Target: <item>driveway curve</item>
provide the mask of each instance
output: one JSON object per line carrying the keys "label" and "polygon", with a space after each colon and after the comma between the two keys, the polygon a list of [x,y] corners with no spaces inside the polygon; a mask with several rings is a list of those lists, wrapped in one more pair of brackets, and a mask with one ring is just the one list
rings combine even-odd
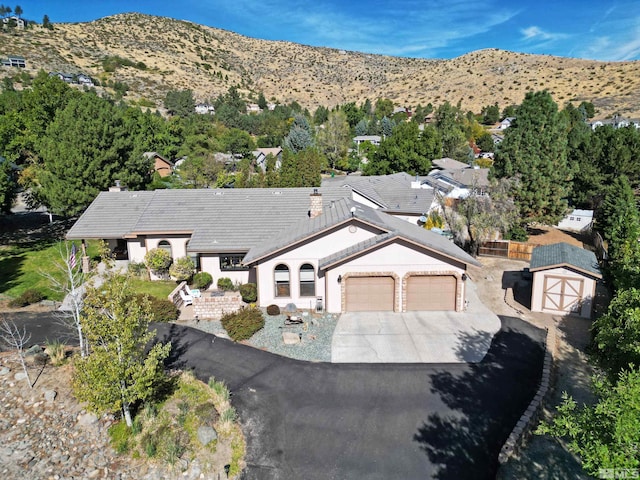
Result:
{"label": "driveway curve", "polygon": [[[496,477],[498,451],[534,394],[541,372],[544,332],[516,318],[501,317],[501,327],[482,362],[471,364],[336,364],[303,362],[282,357],[175,324],[156,324],[158,339],[174,344],[169,366],[191,370],[205,382],[212,376],[225,381],[229,387],[247,440],[246,479],[395,479],[488,479]],[[474,350],[474,338],[460,348]]]}

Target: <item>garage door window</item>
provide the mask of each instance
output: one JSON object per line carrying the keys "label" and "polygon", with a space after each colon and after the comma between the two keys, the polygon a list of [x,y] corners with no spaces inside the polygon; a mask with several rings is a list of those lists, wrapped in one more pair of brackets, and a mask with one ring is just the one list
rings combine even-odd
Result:
{"label": "garage door window", "polygon": [[300,285],[299,285],[301,297],[315,297],[315,270],[312,264],[303,264],[300,268]]}
{"label": "garage door window", "polygon": [[282,264],[278,264],[275,268],[274,275],[275,273],[275,285],[276,297],[290,297],[290,278],[289,269],[286,265]]}

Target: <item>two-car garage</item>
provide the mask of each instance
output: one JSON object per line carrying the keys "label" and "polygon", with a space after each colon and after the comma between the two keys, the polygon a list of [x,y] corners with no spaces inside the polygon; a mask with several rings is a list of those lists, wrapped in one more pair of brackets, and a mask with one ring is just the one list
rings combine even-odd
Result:
{"label": "two-car garage", "polygon": [[[400,305],[404,306],[404,311],[456,311],[456,296],[458,280],[455,275],[408,275],[403,283],[402,293],[396,286],[397,279],[389,275],[379,275],[361,276],[350,276],[345,279],[345,306],[344,310],[348,312],[367,311],[395,311],[401,309]],[[399,302],[397,307],[395,301],[399,294],[405,297],[403,302]]]}

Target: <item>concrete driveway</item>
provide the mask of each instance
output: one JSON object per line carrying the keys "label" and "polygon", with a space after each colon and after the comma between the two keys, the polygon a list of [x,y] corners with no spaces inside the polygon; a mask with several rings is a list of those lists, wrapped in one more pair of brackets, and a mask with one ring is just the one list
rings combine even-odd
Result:
{"label": "concrete driveway", "polygon": [[500,319],[479,300],[475,285],[470,281],[466,281],[468,306],[464,312],[439,311],[435,312],[354,312],[342,314],[335,329],[332,341],[332,363],[476,363],[482,361],[490,347],[493,337],[501,328]]}

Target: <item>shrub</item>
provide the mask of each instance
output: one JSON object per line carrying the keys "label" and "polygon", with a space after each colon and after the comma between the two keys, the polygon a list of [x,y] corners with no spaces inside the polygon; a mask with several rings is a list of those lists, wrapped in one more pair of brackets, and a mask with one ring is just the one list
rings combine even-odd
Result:
{"label": "shrub", "polygon": [[37,303],[44,299],[44,295],[40,292],[34,289],[30,289],[24,291],[20,296],[10,301],[8,304],[9,307],[23,307],[32,304]]}
{"label": "shrub", "polygon": [[172,302],[167,299],[163,299],[147,294],[137,294],[136,296],[139,300],[139,304],[146,300],[149,302],[151,311],[153,315],[153,321],[160,322],[169,322],[177,320],[179,316],[179,310]]}
{"label": "shrub", "polygon": [[49,357],[52,365],[56,366],[61,364],[65,361],[66,357],[66,348],[64,344],[58,340],[54,340],[52,341],[47,341],[46,343],[45,352]]}
{"label": "shrub", "polygon": [[520,225],[515,225],[504,235],[504,239],[509,240],[525,242],[528,240],[528,234],[525,227]]}
{"label": "shrub", "polygon": [[133,262],[135,261],[129,263],[128,268],[128,272],[132,275],[136,277],[144,279],[148,279],[148,272],[146,266],[143,262]]}
{"label": "shrub", "polygon": [[109,427],[108,432],[110,438],[110,442],[113,448],[120,454],[128,452],[130,448],[130,439],[131,433],[129,429],[124,421],[121,421]]}
{"label": "shrub", "polygon": [[219,290],[228,291],[230,291],[234,289],[234,285],[230,278],[226,277],[220,277],[217,282],[217,286]]}
{"label": "shrub", "polygon": [[239,290],[243,301],[247,303],[254,303],[257,299],[257,287],[255,283],[247,283],[240,286]]}
{"label": "shrub", "polygon": [[159,248],[155,248],[148,251],[144,258],[146,266],[154,273],[158,275],[163,275],[167,273],[168,269],[171,264],[172,260],[171,255],[166,249]]}
{"label": "shrub", "polygon": [[195,266],[193,260],[186,256],[185,257],[181,257],[175,260],[173,264],[169,268],[169,275],[179,281],[189,280],[193,275],[195,270]]}
{"label": "shrub", "polygon": [[231,338],[235,341],[245,340],[249,338],[256,332],[264,327],[265,322],[261,310],[254,308],[243,308],[237,312],[224,315],[221,320],[222,325],[225,329]]}
{"label": "shrub", "polygon": [[278,305],[272,304],[268,306],[266,310],[268,315],[272,316],[279,315],[280,313],[280,309]]}
{"label": "shrub", "polygon": [[205,290],[210,286],[213,280],[212,276],[206,272],[199,272],[194,275],[192,281],[194,288]]}

